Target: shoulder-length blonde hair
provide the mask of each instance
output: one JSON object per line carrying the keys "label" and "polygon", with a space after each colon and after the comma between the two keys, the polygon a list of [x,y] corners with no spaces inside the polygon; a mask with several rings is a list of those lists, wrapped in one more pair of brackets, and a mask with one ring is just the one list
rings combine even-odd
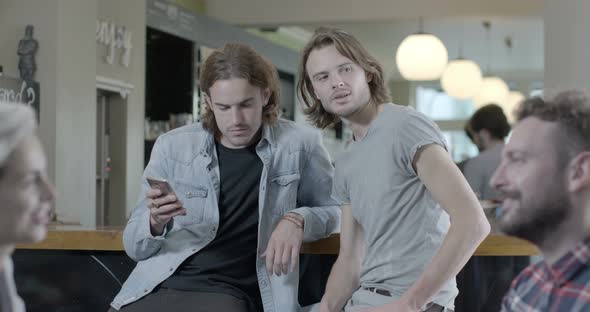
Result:
{"label": "shoulder-length blonde hair", "polygon": [[[252,48],[246,45],[238,43],[228,43],[221,48],[214,51],[205,61],[201,68],[200,79],[200,87],[201,91],[210,97],[210,89],[217,80],[226,80],[234,78],[242,78],[247,80],[251,84],[262,89],[268,89],[270,92],[269,102],[264,106],[262,119],[263,123],[272,124],[276,122],[280,115],[280,94],[279,87],[280,83],[277,70],[272,64]],[[219,133],[214,114],[205,102],[203,97],[202,105],[203,109],[201,119],[204,128],[218,135]]]}
{"label": "shoulder-length blonde hair", "polygon": [[333,124],[339,121],[339,117],[326,111],[322,106],[320,100],[315,97],[312,83],[308,74],[306,67],[310,52],[327,46],[334,45],[338,52],[351,60],[363,69],[370,79],[368,83],[371,96],[371,102],[377,105],[391,101],[388,88],[385,84],[383,70],[379,62],[373,57],[368,52],[355,37],[339,29],[325,27],[321,27],[316,30],[314,34],[303,50],[302,57],[299,67],[299,72],[297,86],[298,95],[304,104],[304,111],[310,121],[317,127],[324,128]]}

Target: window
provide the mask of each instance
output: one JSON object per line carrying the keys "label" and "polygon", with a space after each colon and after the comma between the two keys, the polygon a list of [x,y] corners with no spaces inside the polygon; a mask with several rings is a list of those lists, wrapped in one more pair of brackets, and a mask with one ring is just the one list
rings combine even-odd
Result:
{"label": "window", "polygon": [[458,100],[451,97],[441,91],[431,88],[420,86],[416,88],[416,109],[436,122],[441,129],[449,147],[449,151],[454,161],[459,162],[477,155],[478,151],[476,147],[467,136],[464,131],[464,127],[465,123],[475,111],[475,106],[471,100]]}

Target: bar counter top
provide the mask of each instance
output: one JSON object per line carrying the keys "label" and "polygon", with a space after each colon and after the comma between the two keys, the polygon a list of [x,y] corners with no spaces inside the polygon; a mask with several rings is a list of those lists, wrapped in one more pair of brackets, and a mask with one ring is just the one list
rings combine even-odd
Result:
{"label": "bar counter top", "polygon": [[[35,244],[25,244],[17,245],[18,249],[63,250],[83,250],[106,251],[124,251],[122,240],[123,232],[124,227],[87,227],[67,225],[50,225],[47,237],[43,242]],[[493,233],[486,238],[474,253],[475,256],[524,256],[539,255],[539,250],[535,245],[527,241],[520,239],[500,234]],[[313,254],[337,254],[339,249],[339,235],[335,234],[325,239],[310,243],[305,243],[302,248],[302,253]]]}

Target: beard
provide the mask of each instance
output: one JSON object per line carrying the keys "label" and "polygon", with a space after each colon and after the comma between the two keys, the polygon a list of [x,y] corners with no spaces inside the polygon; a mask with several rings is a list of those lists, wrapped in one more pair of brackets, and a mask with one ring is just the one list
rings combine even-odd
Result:
{"label": "beard", "polygon": [[511,219],[506,219],[503,215],[499,223],[499,227],[502,232],[508,235],[518,237],[532,242],[538,245],[542,244],[548,236],[560,226],[568,217],[572,208],[572,204],[564,185],[560,183],[554,183],[543,190],[537,193],[538,195],[528,200],[523,200],[522,194],[518,191],[505,193],[506,197],[518,201],[518,207],[514,207],[513,215]]}
{"label": "beard", "polygon": [[358,90],[355,92],[351,92],[351,99],[349,105],[344,109],[337,109],[337,105],[332,106],[331,100],[328,100],[329,105],[323,105],[324,110],[331,114],[335,115],[339,117],[347,120],[365,109],[372,104],[370,103],[371,97],[369,87],[368,89],[368,85],[366,89]]}

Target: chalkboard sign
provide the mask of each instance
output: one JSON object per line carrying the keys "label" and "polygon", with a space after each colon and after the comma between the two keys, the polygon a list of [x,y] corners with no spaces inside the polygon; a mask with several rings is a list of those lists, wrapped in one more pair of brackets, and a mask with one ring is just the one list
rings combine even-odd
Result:
{"label": "chalkboard sign", "polygon": [[27,82],[23,80],[4,76],[0,76],[0,103],[6,103],[23,104],[32,106],[39,115],[39,108],[40,110],[39,101],[39,82]]}

